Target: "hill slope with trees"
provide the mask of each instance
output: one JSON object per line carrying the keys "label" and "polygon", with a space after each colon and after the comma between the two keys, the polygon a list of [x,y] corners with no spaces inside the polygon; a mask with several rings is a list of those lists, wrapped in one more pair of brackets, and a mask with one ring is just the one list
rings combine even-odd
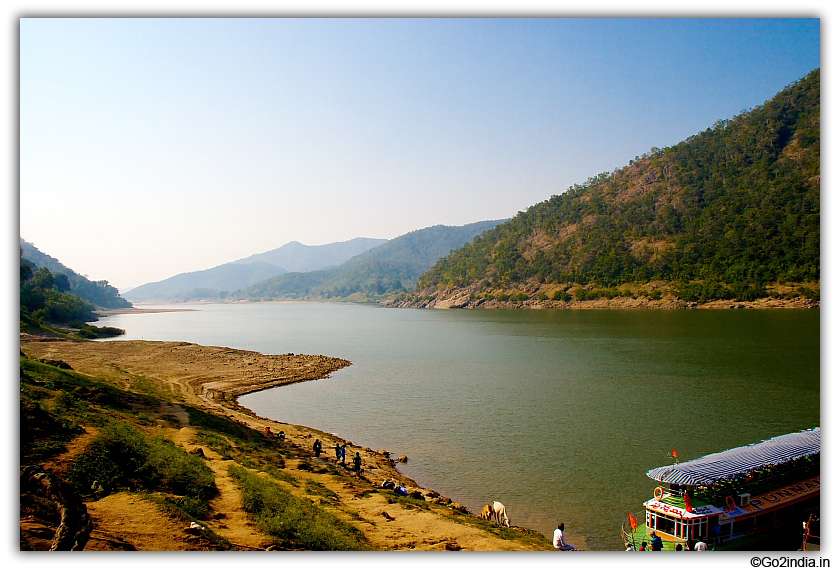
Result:
{"label": "hill slope with trees", "polygon": [[24,256],[24,248],[20,247],[19,303],[20,333],[30,332],[52,336],[59,336],[81,338],[96,338],[114,336],[124,334],[124,330],[111,327],[97,327],[86,323],[99,320],[93,303],[71,292],[72,287],[70,279],[66,273],[53,273],[46,267],[38,267]]}
{"label": "hill slope with trees", "polygon": [[[702,302],[714,299],[753,299],[774,294],[772,284],[818,284],[820,277],[820,72],[818,68],[759,107],[722,121],[672,147],[652,150],[623,168],[604,173],[532,207],[440,260],[419,279],[417,291],[403,299],[405,305],[426,306],[459,297],[459,306],[476,306],[492,300],[531,302],[578,300],[646,289],[643,285],[657,282],[658,291],[682,300]],[[819,297],[810,287],[800,288],[807,295]]]}
{"label": "hill slope with trees", "polygon": [[65,266],[58,260],[40,251],[32,244],[20,237],[21,256],[30,262],[34,267],[33,272],[38,268],[45,268],[58,279],[62,279],[59,275],[63,275],[67,278],[68,288],[65,292],[70,292],[93,304],[98,307],[107,308],[123,308],[132,307],[131,303],[121,296],[118,290],[105,280],[93,281]]}
{"label": "hill slope with trees", "polygon": [[341,299],[368,300],[406,292],[414,287],[419,276],[430,267],[441,257],[462,246],[479,234],[498,225],[500,220],[478,222],[462,226],[446,226],[440,225],[414,231],[396,238],[356,256],[339,266],[306,273],[287,273],[257,284],[233,296],[253,301],[265,301],[281,299]]}

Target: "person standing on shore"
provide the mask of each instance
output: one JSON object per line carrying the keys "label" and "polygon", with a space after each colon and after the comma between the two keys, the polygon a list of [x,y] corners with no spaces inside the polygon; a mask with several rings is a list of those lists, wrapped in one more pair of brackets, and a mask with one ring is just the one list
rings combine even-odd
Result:
{"label": "person standing on shore", "polygon": [[313,448],[316,458],[319,458],[322,449],[322,445],[319,439],[316,439]]}
{"label": "person standing on shore", "polygon": [[354,470],[356,471],[357,475],[360,475],[361,471],[361,465],[362,461],[359,452],[356,452],[355,456],[353,458]]}
{"label": "person standing on shore", "polygon": [[340,461],[341,455],[341,448],[340,446],[337,442],[335,445],[335,450],[336,462]]}
{"label": "person standing on shore", "polygon": [[341,449],[341,460],[342,464],[344,464],[346,459],[346,444],[342,444]]}

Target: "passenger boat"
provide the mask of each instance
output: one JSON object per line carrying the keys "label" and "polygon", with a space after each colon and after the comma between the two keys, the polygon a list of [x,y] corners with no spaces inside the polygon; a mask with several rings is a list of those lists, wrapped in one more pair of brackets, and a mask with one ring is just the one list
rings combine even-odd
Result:
{"label": "passenger boat", "polygon": [[654,489],[654,497],[644,503],[644,524],[638,524],[635,517],[629,512],[627,524],[622,524],[622,538],[637,551],[643,541],[650,544],[654,532],[662,538],[665,550],[686,549],[701,541],[711,550],[747,549],[754,550],[797,550],[797,541],[801,546],[803,525],[812,515],[819,517],[820,493],[820,427],[777,437],[754,444],[704,456],[698,459],[652,469],[646,474],[661,484]]}

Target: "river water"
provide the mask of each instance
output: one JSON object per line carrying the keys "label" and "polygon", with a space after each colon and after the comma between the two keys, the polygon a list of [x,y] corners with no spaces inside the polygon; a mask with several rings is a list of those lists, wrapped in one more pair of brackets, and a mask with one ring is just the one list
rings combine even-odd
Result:
{"label": "river water", "polygon": [[638,518],[655,485],[645,474],[648,470],[672,462],[671,449],[683,460],[820,425],[820,310],[437,310],[392,309],[350,304],[294,303],[193,306],[197,311],[111,316],[98,323],[125,328],[126,339],[173,340],[275,353],[321,354],[348,359],[354,364],[327,379],[272,389],[240,398],[241,404],[264,416],[337,434],[357,444],[408,456],[409,462],[399,467],[406,475],[477,512],[483,504],[497,499],[506,505],[512,524],[533,528],[549,536],[562,519],[572,542],[596,550],[621,550],[620,527],[630,511]]}

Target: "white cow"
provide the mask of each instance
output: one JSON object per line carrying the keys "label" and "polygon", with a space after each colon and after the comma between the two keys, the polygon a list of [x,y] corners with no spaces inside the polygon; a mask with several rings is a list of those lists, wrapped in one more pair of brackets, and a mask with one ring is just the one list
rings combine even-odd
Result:
{"label": "white cow", "polygon": [[496,523],[500,526],[504,523],[506,527],[510,527],[508,514],[507,516],[505,505],[495,500],[492,505],[492,512],[491,514]]}

